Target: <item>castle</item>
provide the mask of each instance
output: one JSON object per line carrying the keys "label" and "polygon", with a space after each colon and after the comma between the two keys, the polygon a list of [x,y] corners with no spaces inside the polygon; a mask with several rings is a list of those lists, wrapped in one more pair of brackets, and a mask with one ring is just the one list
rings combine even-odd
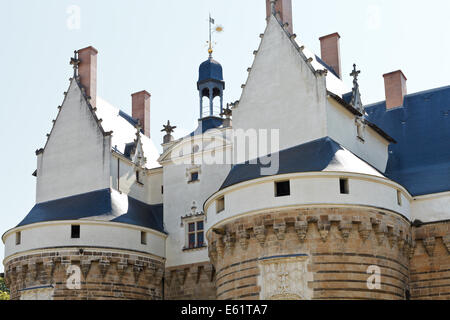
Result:
{"label": "castle", "polygon": [[160,155],[150,137],[150,95],[146,90],[132,94],[132,116],[96,96],[97,49],[89,47],[77,51],[71,61],[74,73],[44,148],[36,150],[36,204],[16,227],[4,233],[2,239],[5,244],[5,277],[13,299],[393,299],[450,299],[450,86],[408,95],[405,75],[400,70],[384,75],[387,100],[371,105],[362,104],[356,65],[352,73],[353,87],[348,89],[343,82],[338,33],[321,37],[321,58],[309,51],[293,33],[291,0],[266,1],[267,24],[239,100],[231,105],[224,105],[225,82],[221,65],[210,56],[200,65],[198,83],[200,117],[197,128],[188,136],[175,140],[172,134],[176,128],[168,122],[164,127],[165,135]]}

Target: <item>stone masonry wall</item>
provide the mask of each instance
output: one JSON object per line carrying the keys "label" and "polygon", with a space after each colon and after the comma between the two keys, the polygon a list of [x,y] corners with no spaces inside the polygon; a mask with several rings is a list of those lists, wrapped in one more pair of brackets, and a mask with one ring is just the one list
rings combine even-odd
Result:
{"label": "stone masonry wall", "polygon": [[437,300],[439,299],[446,300],[450,299],[450,221],[445,222],[434,223],[412,228],[415,240],[415,249],[411,261],[411,298],[420,300],[429,299]]}
{"label": "stone masonry wall", "polygon": [[[268,214],[239,218],[219,227],[208,234],[209,248],[209,255],[217,271],[216,277],[217,299],[405,299],[409,282],[409,257],[413,252],[410,222],[399,215],[371,209],[318,208],[280,211]],[[377,289],[369,289],[367,282],[369,276],[368,271],[373,265],[380,269],[381,287]]]}
{"label": "stone masonry wall", "polygon": [[[40,288],[53,288],[50,299],[59,300],[102,300],[119,299],[158,300],[162,298],[162,280],[164,264],[156,258],[148,255],[118,250],[110,250],[95,248],[69,248],[65,249],[46,250],[42,252],[18,256],[6,262],[5,269],[5,279],[11,291],[11,298],[18,300],[23,295]],[[72,265],[78,266],[81,274],[80,289],[68,289],[66,280],[71,276],[67,269]]]}
{"label": "stone masonry wall", "polygon": [[167,268],[165,274],[165,287],[164,300],[216,300],[215,271],[213,265],[208,262],[205,263],[190,264],[185,266],[179,266],[171,268]]}

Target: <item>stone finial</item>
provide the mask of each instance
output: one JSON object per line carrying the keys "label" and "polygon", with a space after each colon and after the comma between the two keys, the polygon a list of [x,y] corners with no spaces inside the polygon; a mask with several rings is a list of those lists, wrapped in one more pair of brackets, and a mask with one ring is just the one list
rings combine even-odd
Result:
{"label": "stone finial", "polygon": [[234,103],[227,103],[227,105],[225,109],[220,113],[220,116],[225,116],[225,120],[223,122],[223,126],[224,128],[229,127],[231,127],[232,124],[231,119],[232,113],[232,109],[230,108],[234,107]]}
{"label": "stone finial", "polygon": [[163,130],[162,128],[161,132],[166,132],[166,134],[163,138],[163,143],[169,143],[173,141],[173,136],[171,135],[177,127],[171,125],[169,120],[168,119],[167,125],[163,125]]}
{"label": "stone finial", "polygon": [[365,114],[364,107],[362,103],[361,96],[359,88],[358,77],[361,72],[361,71],[356,69],[356,64],[353,64],[353,70],[350,74],[351,77],[353,77],[353,81],[352,98],[350,104],[356,109],[363,115]]}

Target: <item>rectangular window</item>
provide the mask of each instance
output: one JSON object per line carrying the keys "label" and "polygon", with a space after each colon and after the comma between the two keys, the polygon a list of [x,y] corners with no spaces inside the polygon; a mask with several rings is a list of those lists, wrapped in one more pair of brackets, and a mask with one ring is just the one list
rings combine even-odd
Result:
{"label": "rectangular window", "polygon": [[202,221],[196,221],[198,222],[193,222],[188,224],[188,247],[189,249],[200,248],[204,246],[204,222]]}
{"label": "rectangular window", "polygon": [[161,186],[161,194],[164,194],[164,186]]}
{"label": "rectangular window", "polygon": [[146,245],[147,243],[147,236],[146,232],[142,231],[141,232],[141,244]]}
{"label": "rectangular window", "polygon": [[142,185],[143,184],[141,180],[141,178],[140,171],[136,171],[136,181],[137,183]]}
{"label": "rectangular window", "polygon": [[199,173],[197,172],[192,172],[190,176],[190,182],[194,182],[199,180]]}
{"label": "rectangular window", "polygon": [[402,194],[400,190],[397,190],[397,202],[399,206],[402,206]]}
{"label": "rectangular window", "polygon": [[80,225],[72,225],[71,228],[71,237],[72,239],[76,239],[80,238]]}
{"label": "rectangular window", "polygon": [[216,213],[219,213],[225,210],[225,206],[224,197],[220,197],[222,198],[217,199],[216,204]]}
{"label": "rectangular window", "polygon": [[21,232],[16,232],[16,245],[20,245],[21,243]]}
{"label": "rectangular window", "polygon": [[275,182],[275,197],[279,197],[290,196],[290,181],[284,181],[280,182]]}
{"label": "rectangular window", "polygon": [[343,194],[349,194],[349,180],[344,178],[342,178],[339,180],[340,184],[340,193]]}

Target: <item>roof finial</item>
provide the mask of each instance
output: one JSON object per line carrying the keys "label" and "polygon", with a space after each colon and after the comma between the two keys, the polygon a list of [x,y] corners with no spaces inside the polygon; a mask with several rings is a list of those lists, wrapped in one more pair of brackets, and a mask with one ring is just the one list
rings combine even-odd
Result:
{"label": "roof finial", "polygon": [[161,132],[166,132],[166,134],[163,138],[163,143],[170,143],[172,140],[173,142],[173,136],[171,135],[172,131],[173,133],[176,126],[171,126],[170,122],[168,119],[167,125],[163,125],[163,130],[162,128]]}
{"label": "roof finial", "polygon": [[358,110],[364,115],[365,114],[364,109],[361,99],[360,91],[359,90],[358,77],[361,72],[361,71],[356,69],[356,64],[353,64],[353,70],[350,74],[353,78],[352,101],[349,103]]}
{"label": "roof finial", "polygon": [[212,25],[215,25],[215,21],[212,17],[211,19],[211,13],[209,16],[209,34],[208,49],[209,57],[212,58],[213,48],[212,38],[212,34],[213,32],[217,32],[218,33],[223,32],[224,29],[223,28],[221,25],[217,25],[213,31]]}
{"label": "roof finial", "polygon": [[271,11],[273,15],[276,15],[276,1],[278,0],[272,0],[270,1],[271,3]]}
{"label": "roof finial", "polygon": [[75,50],[74,53],[74,57],[71,58],[70,63],[72,66],[73,64],[74,72],[74,78],[78,76],[78,68],[81,61],[78,58],[78,51]]}

